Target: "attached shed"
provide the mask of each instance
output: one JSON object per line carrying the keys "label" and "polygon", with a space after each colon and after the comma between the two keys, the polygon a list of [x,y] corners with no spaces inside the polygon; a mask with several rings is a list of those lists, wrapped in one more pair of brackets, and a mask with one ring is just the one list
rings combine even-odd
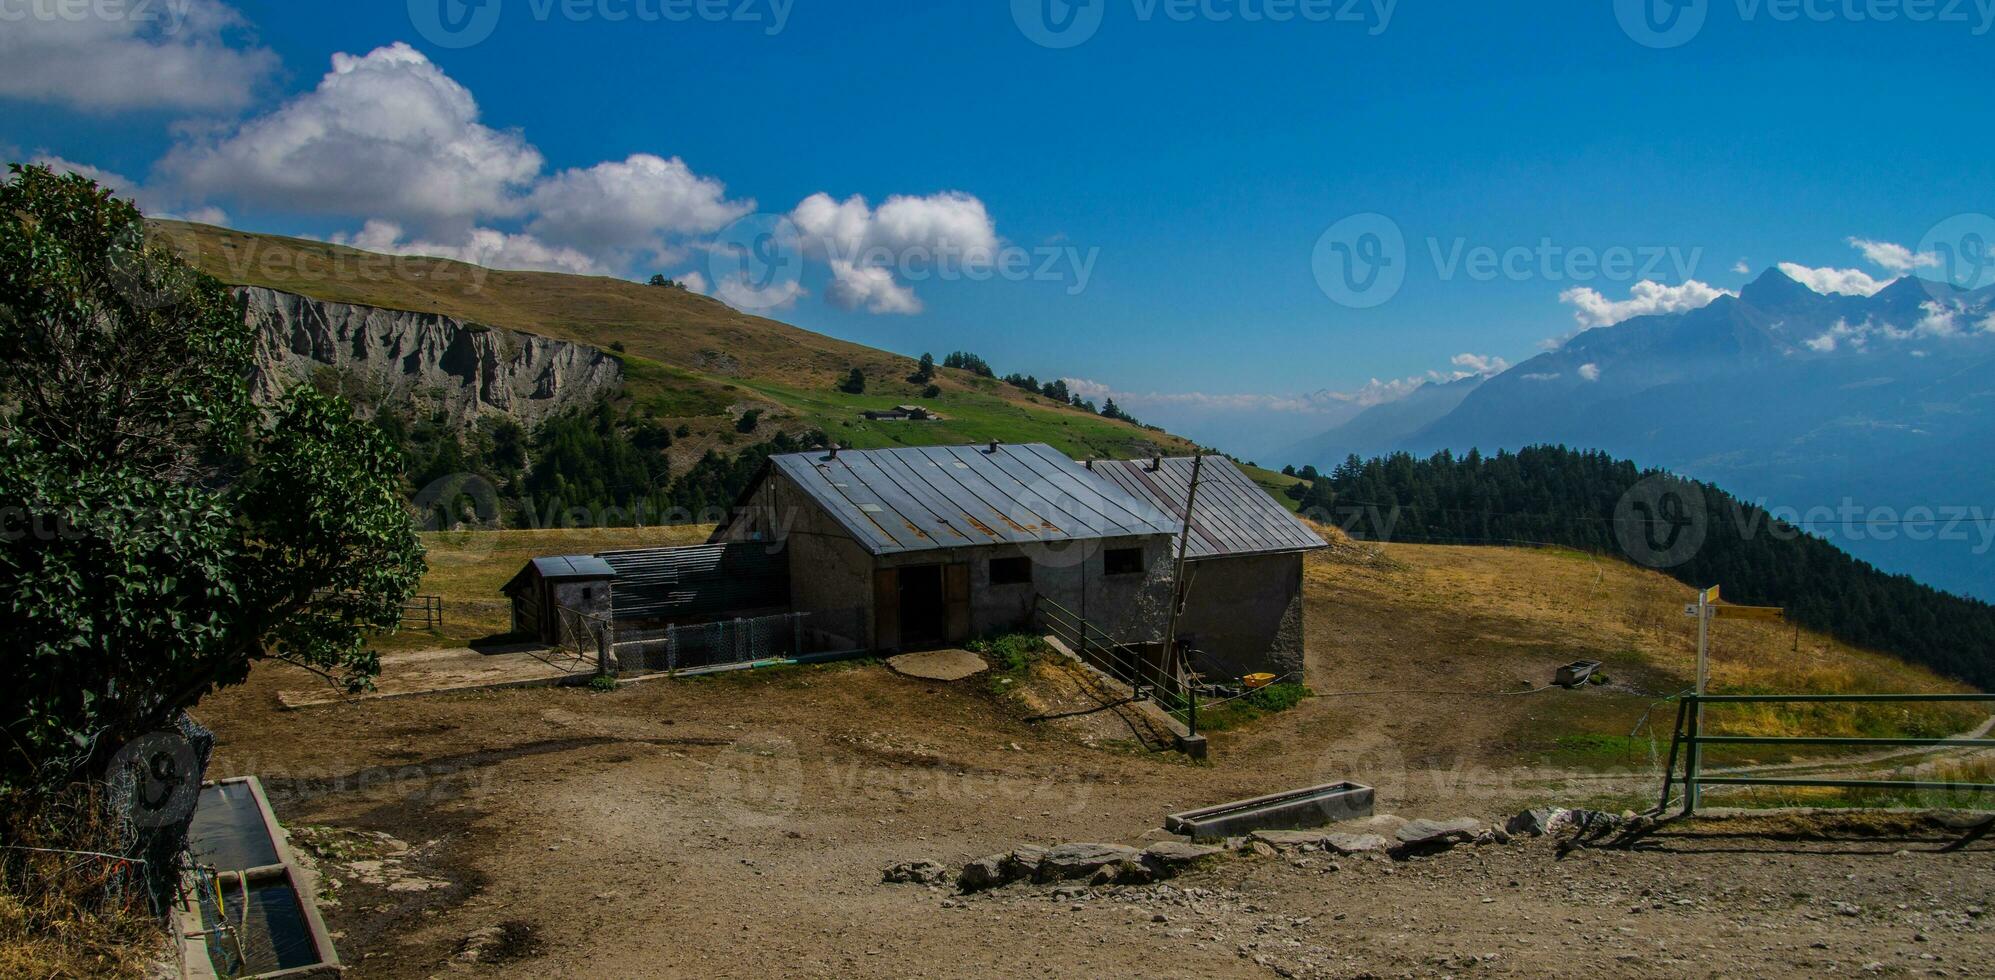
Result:
{"label": "attached shed", "polygon": [[[1253,673],[1293,674],[1299,682],[1303,665],[1302,559],[1306,553],[1328,545],[1226,458],[1207,455],[1200,470],[1198,492],[1186,542],[1187,589],[1178,633],[1202,654],[1193,666],[1211,680],[1232,679]],[[1131,461],[1094,461],[1088,465],[1092,473],[1177,518],[1184,516],[1195,461],[1187,457]]]}
{"label": "attached shed", "polygon": [[717,530],[714,540],[778,544],[789,556],[791,605],[819,622],[845,622],[856,647],[879,650],[910,649],[962,642],[975,634],[1031,627],[1036,599],[1045,597],[1129,644],[1161,641],[1172,573],[1170,550],[1179,523],[1154,505],[1088,473],[1081,465],[1045,444],[814,451],[772,457],[745,492],[730,523]]}
{"label": "attached shed", "polygon": [[511,600],[513,633],[536,637],[545,643],[561,642],[559,608],[568,607],[600,616],[609,616],[611,606],[613,583],[619,573],[609,563],[595,556],[557,556],[531,559],[501,590]]}

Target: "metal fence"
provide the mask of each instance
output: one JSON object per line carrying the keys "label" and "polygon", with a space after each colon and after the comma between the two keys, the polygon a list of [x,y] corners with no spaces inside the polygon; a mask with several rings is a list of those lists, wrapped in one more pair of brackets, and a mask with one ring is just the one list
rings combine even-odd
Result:
{"label": "metal fence", "polygon": [[429,629],[440,629],[444,624],[442,597],[435,595],[416,595],[403,605],[401,612],[401,626]]}
{"label": "metal fence", "polygon": [[1035,599],[1035,613],[1042,625],[1084,661],[1128,684],[1138,700],[1148,699],[1185,724],[1189,735],[1197,735],[1198,702],[1191,673],[1181,652],[1161,649],[1155,656],[1114,639],[1104,631],[1054,601],[1041,596]]}
{"label": "metal fence", "polygon": [[[1765,786],[1953,792],[1995,792],[1995,784],[1939,781],[1756,776],[1752,775],[1704,775],[1702,761],[1703,746],[1777,745],[1807,745],[1849,748],[1934,747],[1955,748],[1995,748],[1995,738],[1899,738],[1780,736],[1723,736],[1702,734],[1704,705],[1807,703],[1890,703],[1995,702],[1995,693],[1914,694],[1702,695],[1687,693],[1681,696],[1674,735],[1664,774],[1660,801],[1656,812],[1666,811],[1672,803],[1672,788],[1679,783],[1683,788],[1683,814],[1692,815],[1699,804],[1702,788],[1710,786]],[[1678,758],[1683,760],[1682,776],[1676,774]]]}
{"label": "metal fence", "polygon": [[863,631],[855,628],[863,617],[863,609],[808,613],[796,612],[640,629],[622,627],[615,632],[614,651],[619,674],[690,671],[786,659],[817,653],[847,652],[863,646]]}

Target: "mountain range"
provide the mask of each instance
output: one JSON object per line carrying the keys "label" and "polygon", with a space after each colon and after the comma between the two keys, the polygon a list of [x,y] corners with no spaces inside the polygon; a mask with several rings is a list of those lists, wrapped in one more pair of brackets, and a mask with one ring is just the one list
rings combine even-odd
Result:
{"label": "mountain range", "polygon": [[1711,482],[1769,508],[1792,508],[1797,523],[1883,568],[1962,594],[1995,600],[1991,539],[1995,534],[1995,393],[1995,286],[1972,291],[1914,277],[1900,278],[1871,295],[1822,294],[1775,268],[1740,290],[1693,311],[1639,317],[1585,332],[1492,378],[1424,386],[1406,399],[1382,405],[1291,449],[1286,461],[1331,467],[1348,454],[1516,449],[1536,443],[1597,449]]}

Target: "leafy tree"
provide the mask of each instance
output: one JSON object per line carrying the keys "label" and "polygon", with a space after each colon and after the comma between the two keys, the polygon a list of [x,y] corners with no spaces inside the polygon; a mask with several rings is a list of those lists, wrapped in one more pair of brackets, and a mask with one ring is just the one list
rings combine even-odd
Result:
{"label": "leafy tree", "polygon": [[862,370],[857,367],[853,367],[845,379],[839,386],[842,391],[852,394],[861,394],[865,391],[866,379]]}
{"label": "leafy tree", "polygon": [[932,399],[940,397],[942,391],[939,385],[931,383],[925,387],[921,393],[921,397],[925,399]]}
{"label": "leafy tree", "polygon": [[911,376],[910,382],[920,384],[926,384],[934,378],[936,371],[936,363],[931,353],[924,353],[919,360],[917,371]]}
{"label": "leafy tree", "polygon": [[140,212],[82,177],[15,165],[0,188],[0,509],[12,524],[0,534],[0,611],[9,621],[6,682],[0,696],[0,784],[43,791],[78,778],[130,738],[158,729],[217,687],[242,682],[257,659],[282,659],[358,687],[378,672],[378,658],[363,645],[370,630],[393,627],[424,569],[421,549],[400,494],[400,458],[383,427],[355,420],[345,401],[305,386],[293,391],[265,418],[250,405],[248,383],[254,330],[219,282],[188,269],[170,251],[146,241]]}
{"label": "leafy tree", "polygon": [[761,414],[761,409],[747,409],[736,423],[735,430],[740,433],[753,433],[757,428]]}
{"label": "leafy tree", "polygon": [[1291,464],[1283,466],[1281,473],[1286,476],[1293,477],[1297,476],[1297,469]]}
{"label": "leafy tree", "polygon": [[1064,380],[1055,380],[1044,383],[1041,387],[1041,393],[1057,402],[1064,404],[1070,400],[1071,394]]}

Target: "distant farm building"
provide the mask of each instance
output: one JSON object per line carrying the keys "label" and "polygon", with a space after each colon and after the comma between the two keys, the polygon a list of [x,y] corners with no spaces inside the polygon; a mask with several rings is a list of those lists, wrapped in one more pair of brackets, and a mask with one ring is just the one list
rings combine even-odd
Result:
{"label": "distant farm building", "polygon": [[[517,626],[548,633],[549,606],[528,610],[523,605],[608,597],[608,608],[589,607],[613,626],[622,663],[676,669],[739,658],[833,651],[894,651],[959,644],[977,635],[1037,629],[1048,606],[1132,647],[1162,649],[1192,461],[1185,459],[1080,464],[1047,445],[992,445],[815,451],[769,458],[708,545],[615,553],[531,562],[511,584]],[[1192,667],[1213,680],[1300,670],[1302,651],[1301,558],[1324,543],[1228,461],[1207,457],[1187,541],[1187,604],[1177,632],[1193,651]]]}
{"label": "distant farm building", "polygon": [[874,421],[930,421],[938,418],[926,407],[915,405],[900,405],[888,410],[869,410],[862,413],[865,418]]}

